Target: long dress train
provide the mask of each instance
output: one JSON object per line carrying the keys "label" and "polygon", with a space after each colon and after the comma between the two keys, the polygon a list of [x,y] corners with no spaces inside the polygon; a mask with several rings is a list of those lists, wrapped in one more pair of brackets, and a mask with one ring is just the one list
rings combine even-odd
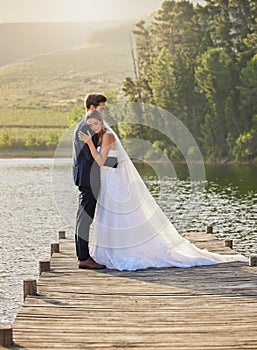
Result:
{"label": "long dress train", "polygon": [[236,261],[246,262],[247,258],[239,254],[227,255],[216,254],[199,248],[180,235],[160,208],[150,193],[121,144],[115,132],[116,150],[111,150],[108,156],[118,156],[118,167],[114,168],[103,166],[101,170],[101,187],[95,217],[95,224],[90,243],[90,254],[98,263],[106,265],[108,269],[127,270],[145,269],[151,267],[187,267],[207,265]]}

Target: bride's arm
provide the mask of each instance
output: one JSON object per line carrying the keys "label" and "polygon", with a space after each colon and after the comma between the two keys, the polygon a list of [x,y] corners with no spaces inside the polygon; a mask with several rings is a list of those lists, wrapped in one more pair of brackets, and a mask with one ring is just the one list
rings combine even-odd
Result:
{"label": "bride's arm", "polygon": [[87,135],[80,131],[79,134],[80,139],[86,143],[87,143],[90,149],[92,155],[95,160],[99,166],[103,166],[107,158],[109,151],[114,143],[115,143],[115,139],[113,134],[108,132],[104,133],[102,138],[101,151],[99,152],[98,153],[93,143],[92,138],[89,132],[88,131],[88,135]]}

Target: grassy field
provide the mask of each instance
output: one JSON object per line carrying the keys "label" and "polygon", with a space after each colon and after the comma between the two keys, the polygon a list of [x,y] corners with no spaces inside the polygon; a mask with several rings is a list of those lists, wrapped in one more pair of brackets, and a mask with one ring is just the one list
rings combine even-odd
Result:
{"label": "grassy field", "polygon": [[0,108],[0,123],[1,127],[8,128],[15,128],[20,127],[24,128],[29,127],[39,127],[62,128],[68,126],[67,121],[67,112],[60,109],[55,108],[49,109],[51,108],[30,108],[14,107],[12,108]]}

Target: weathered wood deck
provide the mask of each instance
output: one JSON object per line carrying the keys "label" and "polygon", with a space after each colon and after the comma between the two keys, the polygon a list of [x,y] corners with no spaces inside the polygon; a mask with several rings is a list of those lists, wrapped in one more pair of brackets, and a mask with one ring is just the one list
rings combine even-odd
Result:
{"label": "weathered wood deck", "polygon": [[[128,349],[176,349],[198,350],[217,349],[257,349],[257,267],[250,267],[244,263],[231,263],[185,269],[179,268],[151,269],[134,272],[121,272],[110,270],[79,270],[76,263],[73,239],[61,240],[59,253],[54,254],[51,259],[51,271],[42,273],[38,281],[38,295],[27,297],[13,325],[13,336],[16,348],[27,349]],[[200,247],[222,253],[232,253],[231,249],[224,246],[224,242],[217,240],[212,234],[198,233],[190,233],[185,236]]]}

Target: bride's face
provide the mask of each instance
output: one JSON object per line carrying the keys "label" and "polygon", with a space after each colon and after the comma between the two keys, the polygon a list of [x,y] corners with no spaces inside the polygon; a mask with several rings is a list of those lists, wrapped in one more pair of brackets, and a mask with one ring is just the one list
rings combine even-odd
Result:
{"label": "bride's face", "polygon": [[96,134],[101,132],[102,126],[102,121],[99,120],[95,118],[89,118],[87,121],[87,123],[93,132],[96,133]]}

